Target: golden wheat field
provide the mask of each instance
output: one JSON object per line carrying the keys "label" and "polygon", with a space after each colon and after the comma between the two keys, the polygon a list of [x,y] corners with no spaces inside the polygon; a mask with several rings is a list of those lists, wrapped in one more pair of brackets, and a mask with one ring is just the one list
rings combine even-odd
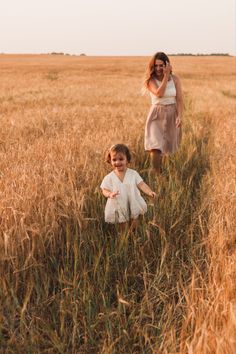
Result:
{"label": "golden wheat field", "polygon": [[[148,175],[149,159],[143,148],[144,126],[150,103],[148,95],[140,95],[148,57],[98,57],[43,55],[0,55],[0,157],[0,219],[1,225],[0,236],[0,341],[1,353],[13,354],[60,353],[148,354],[152,353],[231,354],[236,352],[236,248],[235,223],[236,138],[235,111],[236,104],[235,57],[171,57],[173,71],[181,78],[185,104],[182,145],[178,153],[165,159],[163,174],[158,184]],[[128,232],[118,235],[115,229],[104,223],[103,217],[105,202],[99,187],[102,179],[111,169],[104,161],[104,154],[109,145],[122,141],[130,147],[132,154],[131,165],[158,194],[154,202],[147,199],[148,210],[135,235]]]}

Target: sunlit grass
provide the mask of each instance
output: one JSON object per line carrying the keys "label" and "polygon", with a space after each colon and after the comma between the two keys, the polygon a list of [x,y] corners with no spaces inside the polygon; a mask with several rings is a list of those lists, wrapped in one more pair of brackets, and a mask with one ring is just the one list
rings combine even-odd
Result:
{"label": "sunlit grass", "polygon": [[[233,58],[172,58],[175,71],[181,75],[185,95],[184,134],[181,148],[176,155],[165,158],[162,178],[157,181],[148,175],[149,157],[143,150],[143,130],[149,106],[149,98],[139,95],[147,58],[90,58],[82,57],[22,56],[0,56],[1,66],[1,130],[0,137],[1,235],[0,340],[3,353],[219,353],[231,353],[235,345],[235,201],[235,183],[234,98],[221,92],[232,92]],[[98,188],[109,167],[104,161],[104,151],[115,142],[124,142],[131,148],[133,159],[131,164],[157,192],[157,201],[147,200],[148,210],[135,235],[129,232],[118,233],[115,227],[105,224],[103,218],[105,199]],[[222,66],[226,67],[227,80],[220,78]]]}

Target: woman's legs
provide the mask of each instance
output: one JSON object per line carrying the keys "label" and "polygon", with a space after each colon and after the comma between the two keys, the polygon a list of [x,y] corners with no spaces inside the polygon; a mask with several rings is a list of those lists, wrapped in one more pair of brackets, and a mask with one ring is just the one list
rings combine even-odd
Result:
{"label": "woman's legs", "polygon": [[162,163],[162,153],[161,151],[157,149],[154,149],[150,151],[151,164],[153,172],[154,172],[158,175],[160,175],[161,171]]}

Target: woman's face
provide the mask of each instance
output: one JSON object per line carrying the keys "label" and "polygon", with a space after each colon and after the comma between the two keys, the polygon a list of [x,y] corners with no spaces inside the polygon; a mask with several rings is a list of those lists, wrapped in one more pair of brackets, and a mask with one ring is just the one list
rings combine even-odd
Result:
{"label": "woman's face", "polygon": [[155,72],[158,77],[163,75],[163,69],[165,66],[164,61],[157,59],[156,58],[154,65]]}

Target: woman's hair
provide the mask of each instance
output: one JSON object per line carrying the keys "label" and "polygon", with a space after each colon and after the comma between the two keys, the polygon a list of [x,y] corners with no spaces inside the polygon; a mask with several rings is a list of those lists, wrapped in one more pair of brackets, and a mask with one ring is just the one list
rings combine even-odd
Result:
{"label": "woman's hair", "polygon": [[149,83],[150,79],[154,78],[156,76],[155,69],[155,61],[158,60],[162,60],[164,63],[165,66],[167,62],[170,63],[170,61],[167,55],[163,52],[156,52],[151,58],[148,64],[145,77],[144,83],[144,87],[147,88]]}
{"label": "woman's hair", "polygon": [[120,153],[124,154],[126,157],[128,162],[132,161],[131,160],[131,155],[129,150],[127,146],[123,144],[115,144],[110,147],[106,153],[105,160],[106,162],[111,163],[111,152]]}

